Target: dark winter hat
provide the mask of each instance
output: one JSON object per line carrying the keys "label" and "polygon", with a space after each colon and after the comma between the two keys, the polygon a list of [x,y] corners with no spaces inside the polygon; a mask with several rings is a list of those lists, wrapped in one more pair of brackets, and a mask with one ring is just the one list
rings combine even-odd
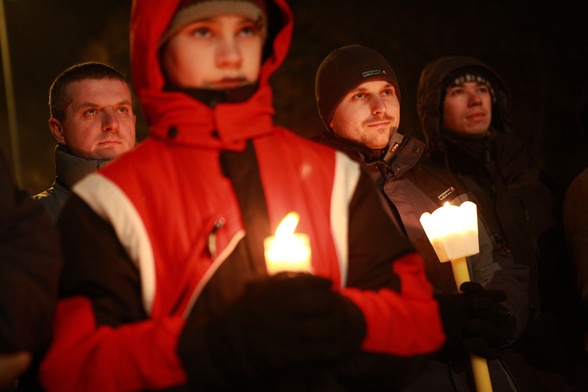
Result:
{"label": "dark winter hat", "polygon": [[160,47],[179,30],[186,25],[200,19],[212,17],[216,15],[225,13],[242,15],[254,21],[258,22],[263,37],[266,37],[267,27],[267,12],[264,0],[182,0],[179,4],[178,9],[160,40],[159,45]]}
{"label": "dark winter hat", "polygon": [[395,73],[385,58],[375,50],[359,45],[349,45],[334,50],[325,58],[318,68],[315,84],[315,93],[319,114],[328,129],[334,112],[344,97],[352,90],[362,83],[372,80],[384,80],[393,85],[400,101],[400,91]]}
{"label": "dark winter hat", "polygon": [[496,102],[496,96],[492,85],[484,74],[478,70],[474,69],[464,69],[462,70],[450,75],[446,79],[446,85],[443,91],[445,96],[448,89],[457,86],[461,85],[467,82],[475,82],[483,84],[487,86],[491,95],[493,104]]}

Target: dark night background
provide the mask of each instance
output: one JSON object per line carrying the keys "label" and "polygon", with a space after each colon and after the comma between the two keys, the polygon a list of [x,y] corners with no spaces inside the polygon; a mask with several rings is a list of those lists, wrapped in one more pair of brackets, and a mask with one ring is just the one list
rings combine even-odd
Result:
{"label": "dark night background", "polygon": [[[428,62],[440,56],[457,54],[478,57],[497,71],[509,87],[512,98],[511,118],[517,133],[527,140],[537,162],[555,176],[557,186],[563,190],[572,178],[588,165],[588,141],[578,125],[577,107],[588,78],[588,13],[579,2],[489,1],[292,0],[290,4],[295,14],[294,41],[287,61],[273,79],[275,88],[276,122],[304,136],[313,136],[323,128],[317,113],[314,98],[314,76],[319,63],[331,50],[343,45],[356,43],[372,47],[387,57],[397,73],[402,93],[401,131],[420,134],[416,111],[416,92],[420,71]],[[4,0],[15,94],[23,177],[21,185],[32,194],[49,187],[53,180],[53,150],[55,143],[48,129],[47,93],[53,78],[65,68],[77,62],[95,60],[109,63],[129,76],[128,39],[129,0]],[[11,158],[3,77],[0,98],[0,148]],[[137,135],[141,139],[148,134],[139,109]]]}

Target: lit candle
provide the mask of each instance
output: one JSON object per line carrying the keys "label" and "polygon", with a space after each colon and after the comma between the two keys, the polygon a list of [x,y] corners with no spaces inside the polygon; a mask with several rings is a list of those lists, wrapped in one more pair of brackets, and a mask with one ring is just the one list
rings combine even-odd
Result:
{"label": "lit candle", "polygon": [[420,221],[438,257],[441,262],[446,262],[452,259],[470,256],[479,253],[477,218],[477,211],[476,204],[467,201],[458,206],[454,206],[447,203],[433,212],[432,214],[428,213],[422,214]]}
{"label": "lit candle", "polygon": [[281,221],[276,230],[275,236],[271,236],[265,239],[264,243],[265,251],[265,258],[268,274],[272,275],[283,271],[312,273],[311,260],[311,252],[308,235],[294,232],[299,220],[298,214],[291,212]]}
{"label": "lit candle", "polygon": [[[441,262],[451,261],[454,278],[458,291],[462,283],[470,280],[466,257],[479,253],[479,248],[477,218],[477,209],[474,203],[466,201],[458,207],[446,203],[431,214],[425,213],[421,215],[420,221],[438,257]],[[470,358],[477,392],[492,392],[492,386],[486,359],[470,353]]]}

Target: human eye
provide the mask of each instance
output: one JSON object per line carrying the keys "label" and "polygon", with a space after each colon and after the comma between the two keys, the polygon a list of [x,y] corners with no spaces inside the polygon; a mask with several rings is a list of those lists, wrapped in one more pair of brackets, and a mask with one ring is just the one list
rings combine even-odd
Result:
{"label": "human eye", "polygon": [[254,29],[250,27],[243,27],[239,32],[239,36],[244,37],[250,37],[254,35],[255,33]]}
{"label": "human eye", "polygon": [[362,100],[366,98],[367,94],[366,94],[362,92],[358,92],[358,93],[353,94],[352,98],[355,100]]}
{"label": "human eye", "polygon": [[392,88],[387,88],[382,91],[383,96],[384,95],[389,96],[394,96],[395,94],[395,90]]}
{"label": "human eye", "polygon": [[461,95],[464,91],[465,90],[461,87],[455,87],[450,89],[448,95],[452,96],[456,96]]}
{"label": "human eye", "polygon": [[119,107],[117,110],[118,112],[122,114],[126,114],[130,111],[128,107]]}
{"label": "human eye", "polygon": [[198,38],[210,38],[212,35],[211,29],[205,26],[197,26],[192,29],[191,28],[190,34],[195,37]]}
{"label": "human eye", "polygon": [[481,85],[478,87],[478,91],[481,93],[489,93],[489,90],[487,86],[485,85]]}
{"label": "human eye", "polygon": [[98,112],[98,110],[94,108],[90,108],[88,109],[87,109],[83,112],[84,116],[93,116],[97,114]]}
{"label": "human eye", "polygon": [[257,26],[252,22],[248,22],[241,26],[241,27],[238,32],[238,36],[243,37],[251,37],[255,36],[259,34],[259,30]]}

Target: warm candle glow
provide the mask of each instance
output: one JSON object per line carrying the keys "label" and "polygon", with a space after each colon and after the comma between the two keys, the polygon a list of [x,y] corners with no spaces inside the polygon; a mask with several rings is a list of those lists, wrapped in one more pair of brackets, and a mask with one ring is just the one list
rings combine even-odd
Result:
{"label": "warm candle glow", "polygon": [[293,232],[299,221],[298,214],[291,212],[285,217],[277,227],[275,236],[267,237],[264,242],[266,266],[269,275],[284,271],[303,272],[312,272],[311,263],[311,252],[308,235]]}
{"label": "warm candle glow", "polygon": [[433,212],[432,214],[428,213],[422,214],[420,221],[440,261],[444,262],[461,257],[471,256],[479,252],[477,217],[476,205],[472,202],[466,201],[458,207],[447,203]]}
{"label": "warm candle glow", "polygon": [[[420,221],[438,257],[441,262],[451,261],[454,279],[459,293],[462,282],[470,281],[468,266],[465,257],[479,253],[477,214],[477,209],[474,203],[466,201],[459,207],[446,203],[431,214],[425,213],[421,215]],[[493,392],[488,366],[486,360],[470,352],[470,358],[477,392]]]}

